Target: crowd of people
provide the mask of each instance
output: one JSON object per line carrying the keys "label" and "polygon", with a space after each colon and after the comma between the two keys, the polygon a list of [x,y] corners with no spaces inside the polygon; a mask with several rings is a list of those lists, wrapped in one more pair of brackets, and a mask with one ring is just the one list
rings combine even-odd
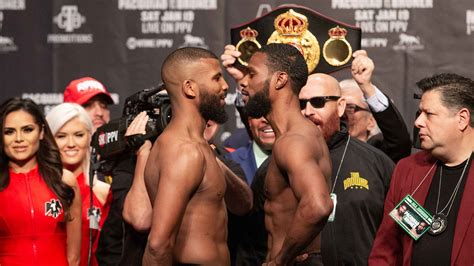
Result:
{"label": "crowd of people", "polygon": [[[90,145],[93,132],[110,121],[109,105],[114,102],[104,85],[94,78],[85,77],[72,81],[64,90],[64,103],[57,105],[46,116],[31,99],[12,98],[1,104],[0,112],[0,265],[351,265],[474,265],[474,172],[472,165],[474,146],[474,83],[472,79],[449,73],[436,74],[420,80],[421,99],[415,125],[419,130],[420,151],[413,152],[407,126],[392,100],[372,83],[375,65],[365,50],[354,51],[351,69],[352,79],[339,81],[329,74],[309,73],[304,57],[298,49],[288,44],[267,44],[251,55],[247,67],[235,67],[240,51],[228,44],[220,58],[209,50],[191,47],[179,48],[167,56],[162,65],[161,78],[170,101],[172,117],[160,135],[105,162]],[[222,145],[214,141],[218,126],[226,122],[225,99],[229,89],[224,77],[224,70],[238,83],[236,107],[245,126],[244,134],[235,134]],[[126,130],[125,137],[146,134],[149,113],[142,112],[135,117]]]}

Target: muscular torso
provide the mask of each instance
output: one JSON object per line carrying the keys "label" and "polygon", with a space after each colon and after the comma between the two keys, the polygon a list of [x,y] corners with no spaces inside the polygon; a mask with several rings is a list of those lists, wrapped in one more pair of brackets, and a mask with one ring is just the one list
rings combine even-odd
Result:
{"label": "muscular torso", "polygon": [[[226,189],[226,184],[225,179],[212,151],[206,143],[193,143],[205,157],[205,165],[203,168],[202,179],[195,191],[191,194],[179,226],[173,251],[173,259],[175,263],[184,264],[215,265],[229,265],[229,254],[226,242],[227,234],[227,214],[225,204],[223,199]],[[148,193],[153,205],[161,178],[167,177],[159,175],[166,169],[171,167],[173,171],[180,171],[180,166],[175,164],[169,163],[170,159],[162,160],[169,154],[173,153],[169,151],[179,150],[181,144],[185,144],[189,140],[179,138],[170,134],[160,137],[153,147],[149,158],[145,172],[145,181]],[[186,156],[186,154],[177,153],[177,156]]]}
{"label": "muscular torso", "polygon": [[[281,249],[288,231],[291,225],[299,202],[295,194],[290,186],[287,174],[284,173],[273,155],[269,164],[265,180],[265,187],[266,201],[264,206],[265,216],[265,225],[268,232],[268,251],[267,260],[273,260]],[[330,182],[331,168],[331,164],[328,151],[318,129],[310,127],[306,128],[302,126],[297,132],[290,131],[280,137],[279,139],[295,134],[306,138],[307,145],[308,149],[311,149],[314,157],[324,175],[329,186]],[[311,253],[320,251],[320,236],[318,235],[305,249],[302,253]],[[289,154],[286,156],[291,156],[291,152],[299,152],[297,151],[292,151],[290,146],[279,150],[286,150]],[[274,147],[281,144],[277,140]],[[311,139],[305,136],[313,136]]]}

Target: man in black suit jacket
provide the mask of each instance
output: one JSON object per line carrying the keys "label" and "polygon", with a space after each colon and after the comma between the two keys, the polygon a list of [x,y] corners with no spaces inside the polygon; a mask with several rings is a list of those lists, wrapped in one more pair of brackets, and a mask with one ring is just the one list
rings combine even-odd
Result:
{"label": "man in black suit jacket", "polygon": [[351,71],[353,79],[344,80],[340,82],[342,95],[346,100],[346,109],[344,117],[348,125],[350,135],[370,144],[384,152],[395,162],[409,155],[411,151],[411,143],[409,133],[405,123],[401,115],[391,100],[376,87],[371,82],[374,69],[375,69],[373,61],[369,58],[365,49],[354,52],[354,59],[352,63]]}

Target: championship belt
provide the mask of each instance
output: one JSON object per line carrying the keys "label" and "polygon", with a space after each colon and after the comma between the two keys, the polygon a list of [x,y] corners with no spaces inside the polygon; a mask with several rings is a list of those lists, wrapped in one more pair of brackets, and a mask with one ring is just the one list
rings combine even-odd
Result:
{"label": "championship belt", "polygon": [[241,40],[237,43],[236,48],[237,50],[241,51],[241,55],[238,59],[238,60],[242,65],[246,66],[248,65],[248,61],[253,54],[254,53],[261,47],[260,43],[256,40],[257,35],[258,37],[258,31],[254,30],[249,27],[246,28],[240,31]]}
{"label": "championship belt", "polygon": [[285,5],[275,9],[268,13],[252,21],[231,29],[231,42],[242,55],[238,59],[236,63],[237,67],[246,66],[252,54],[263,45],[273,43],[281,43],[290,44],[297,48],[303,55],[308,66],[309,73],[329,73],[350,66],[352,57],[352,52],[360,49],[361,45],[361,29],[355,26],[346,24],[323,15],[311,9],[302,6],[292,5]]}

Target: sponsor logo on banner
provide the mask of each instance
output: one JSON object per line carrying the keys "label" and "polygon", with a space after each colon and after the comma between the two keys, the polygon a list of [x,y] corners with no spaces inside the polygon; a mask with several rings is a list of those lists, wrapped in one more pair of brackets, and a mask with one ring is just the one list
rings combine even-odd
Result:
{"label": "sponsor logo on banner", "polygon": [[205,37],[200,37],[194,36],[190,34],[187,34],[183,36],[184,40],[184,44],[183,42],[179,47],[198,47],[206,49],[208,49],[208,45],[205,43],[204,38]]}
{"label": "sponsor logo on banner", "polygon": [[474,10],[466,10],[466,34],[468,35],[472,35],[470,34],[474,33]]}
{"label": "sponsor logo on banner", "polygon": [[[50,111],[53,108],[57,105],[61,103],[63,103],[63,93],[52,93],[32,92],[22,93],[21,98],[25,99],[27,98],[32,100],[39,105],[43,107],[44,114],[47,115]],[[120,98],[118,93],[111,93],[111,96],[115,103],[119,104],[118,103],[120,102],[119,98]]]}
{"label": "sponsor logo on banner", "polygon": [[361,46],[364,47],[386,47],[388,42],[388,39],[386,38],[362,38],[361,42]]}
{"label": "sponsor logo on banner", "polygon": [[134,50],[138,48],[172,48],[173,44],[173,39],[169,39],[149,38],[141,38],[129,37],[126,42],[126,45],[129,50]]}
{"label": "sponsor logo on banner", "polygon": [[31,92],[29,93],[23,93],[20,98],[26,99],[28,99],[27,98],[32,100],[39,105],[43,107],[43,111],[46,116],[54,106],[63,102],[63,93],[43,93]]}
{"label": "sponsor logo on banner", "polygon": [[[0,34],[0,53],[5,53],[14,52],[18,50],[18,48],[14,41],[14,38],[9,36],[1,36]],[[1,31],[4,21],[4,14],[1,10],[0,12],[0,29]]]}
{"label": "sponsor logo on banner", "polygon": [[53,19],[53,23],[60,29],[66,32],[61,34],[48,34],[47,39],[47,43],[64,44],[88,44],[93,42],[93,35],[89,33],[90,34],[79,33],[81,34],[73,33],[73,32],[81,28],[81,27],[86,21],[86,17],[81,14],[77,5],[63,5],[60,11]]}
{"label": "sponsor logo on banner", "polygon": [[3,0],[1,1],[0,2],[0,10],[24,10],[26,9],[26,5],[25,0]]}
{"label": "sponsor logo on banner", "polygon": [[168,7],[168,0],[118,0],[118,9],[121,10],[134,10],[153,9],[167,9]]}
{"label": "sponsor logo on banner", "polygon": [[412,15],[413,10],[418,10],[415,12],[422,13],[424,9],[432,13],[433,5],[433,0],[331,0],[331,5],[332,9],[348,10],[353,9],[355,24],[362,29],[363,36],[361,44],[362,48],[387,48],[391,47],[396,51],[400,50],[404,51],[409,50],[419,50],[424,49],[423,41],[420,36],[409,34]]}
{"label": "sponsor logo on banner", "polygon": [[[142,36],[135,33],[125,40],[125,45],[129,50],[153,48],[156,49],[167,49],[175,47],[194,46],[208,48],[203,37],[192,35],[194,23],[196,17],[195,10],[217,10],[219,1],[215,0],[118,0],[118,10],[132,10],[139,13],[139,29]],[[156,38],[159,33],[161,38]],[[183,42],[179,41],[182,36]],[[163,38],[164,33],[167,38]]]}
{"label": "sponsor logo on banner", "polygon": [[409,35],[404,33],[400,33],[399,36],[399,42],[395,45],[393,47],[394,50],[420,50],[424,49],[424,45],[421,43],[420,38],[419,36]]}
{"label": "sponsor logo on banner", "polygon": [[217,9],[218,0],[118,0],[118,10],[140,10],[155,9],[159,9],[166,10],[164,9],[182,10],[186,9],[201,10],[212,10]]}
{"label": "sponsor logo on banner", "polygon": [[0,53],[4,53],[13,52],[18,50],[18,47],[15,45],[13,37],[0,36]]}
{"label": "sponsor logo on banner", "polygon": [[24,99],[28,98],[32,100],[36,103],[42,105],[54,105],[59,104],[63,102],[63,93],[23,93],[21,97]]}

